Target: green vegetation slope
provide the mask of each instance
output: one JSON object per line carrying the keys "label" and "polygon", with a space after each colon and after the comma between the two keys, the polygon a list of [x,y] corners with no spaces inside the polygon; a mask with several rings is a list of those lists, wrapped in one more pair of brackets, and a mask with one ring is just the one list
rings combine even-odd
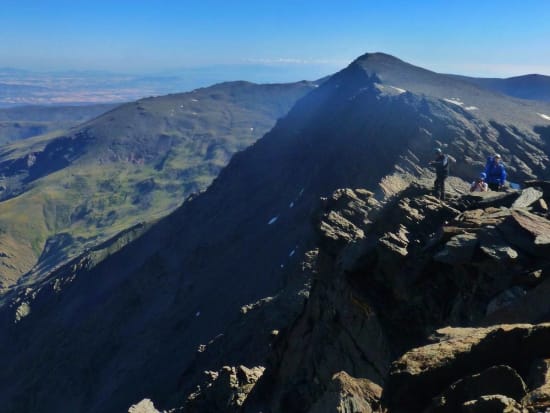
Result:
{"label": "green vegetation slope", "polygon": [[72,255],[92,246],[137,223],[163,216],[177,207],[186,197],[207,187],[234,154],[252,144],[272,127],[277,119],[285,114],[294,102],[315,86],[310,83],[260,85],[244,82],[230,82],[186,93],[144,99],[123,105],[63,134],[26,139],[0,148],[0,251],[0,286],[7,287],[38,263],[45,271]]}

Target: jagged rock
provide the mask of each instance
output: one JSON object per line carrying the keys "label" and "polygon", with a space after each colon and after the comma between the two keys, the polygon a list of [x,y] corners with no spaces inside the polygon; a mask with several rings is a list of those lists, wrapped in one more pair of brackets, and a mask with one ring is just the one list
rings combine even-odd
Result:
{"label": "jagged rock", "polygon": [[156,409],[153,403],[150,399],[143,399],[143,400],[136,404],[131,406],[128,411],[128,413],[162,413]]}
{"label": "jagged rock", "polygon": [[445,244],[445,248],[434,256],[434,260],[452,265],[461,264],[466,264],[471,262],[474,253],[478,244],[476,234],[469,233],[465,233],[454,236]]}
{"label": "jagged rock", "polygon": [[408,232],[404,226],[400,225],[399,229],[394,233],[388,232],[381,237],[378,243],[385,248],[389,253],[390,251],[390,256],[394,254],[398,256],[405,257],[407,254],[407,247],[409,243],[407,236]]}
{"label": "jagged rock", "polygon": [[546,409],[550,408],[550,359],[538,359],[533,362],[529,379],[529,383],[532,390],[524,397],[522,401],[525,406],[538,410]]}
{"label": "jagged rock", "polygon": [[485,209],[477,209],[464,211],[461,215],[457,217],[457,221],[463,226],[468,227],[473,227],[473,228],[491,225],[497,225],[504,221],[512,213],[506,208],[501,208],[489,207]]}
{"label": "jagged rock", "polygon": [[522,408],[520,404],[513,399],[502,395],[486,395],[474,400],[464,403],[462,411],[465,413],[527,413],[527,410]]}
{"label": "jagged rock", "polygon": [[205,372],[209,379],[207,383],[189,396],[186,406],[186,411],[203,413],[223,411],[225,412],[236,411],[244,402],[265,370],[265,367],[254,367],[250,369],[242,365],[237,367],[229,366],[225,366],[218,372]]}
{"label": "jagged rock", "polygon": [[309,411],[309,413],[372,413],[380,411],[380,399],[382,392],[382,388],[374,383],[367,379],[355,378],[342,371],[334,375],[328,388],[321,398],[315,403]]}
{"label": "jagged rock", "polygon": [[519,196],[519,192],[515,191],[511,192],[496,192],[491,191],[484,193],[478,193],[474,195],[471,194],[464,197],[464,202],[470,202],[477,207],[484,209],[490,207],[505,207],[509,208],[513,203]]}
{"label": "jagged rock", "polygon": [[333,193],[333,195],[325,201],[325,212],[321,219],[319,227],[323,244],[328,250],[334,254],[338,253],[346,245],[357,241],[364,238],[364,229],[371,221],[371,215],[375,215],[375,211],[380,205],[373,196],[372,192],[360,189],[355,190],[347,189],[339,189]]}
{"label": "jagged rock", "polygon": [[497,230],[490,228],[479,232],[478,238],[480,243],[480,250],[490,258],[498,262],[503,261],[504,264],[517,259],[519,255],[517,251],[513,248],[505,241]]}
{"label": "jagged rock", "polygon": [[500,394],[510,397],[515,400],[520,400],[526,395],[526,387],[523,380],[515,370],[508,366],[501,365],[491,367],[477,374],[471,375],[458,380],[440,395],[433,400],[431,407],[427,409],[426,413],[450,413],[454,412],[459,413],[462,411],[462,405],[469,400],[477,399],[485,395]]}
{"label": "jagged rock", "polygon": [[526,208],[528,207],[537,201],[543,196],[542,192],[532,187],[528,187],[522,191],[520,196],[514,202],[510,208]]}
{"label": "jagged rock", "polygon": [[537,215],[525,211],[517,210],[512,212],[512,216],[519,226],[525,230],[534,237],[534,241],[535,245],[546,245],[550,244],[550,221]]}
{"label": "jagged rock", "polygon": [[360,239],[364,238],[364,232],[338,213],[331,210],[320,223],[320,230],[323,235],[323,240],[327,250],[336,254],[346,245]]}
{"label": "jagged rock", "polygon": [[511,210],[511,216],[496,227],[508,243],[533,256],[540,257],[546,257],[550,252],[550,221],[545,218],[521,209]]}
{"label": "jagged rock", "polygon": [[534,325],[526,324],[504,325],[487,328],[446,328],[438,330],[434,337],[435,343],[410,350],[393,363],[385,392],[388,404],[397,411],[415,411],[428,404],[429,399],[442,392],[450,384],[463,377],[494,365],[504,364],[514,367],[523,365],[531,359],[550,354],[550,323]]}

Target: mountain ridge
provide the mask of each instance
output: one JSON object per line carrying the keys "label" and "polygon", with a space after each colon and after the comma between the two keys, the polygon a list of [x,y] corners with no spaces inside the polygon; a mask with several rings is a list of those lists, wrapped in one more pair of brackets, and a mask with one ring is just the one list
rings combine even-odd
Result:
{"label": "mountain ridge", "polygon": [[[220,369],[218,362],[229,359],[237,365],[246,360],[262,366],[270,353],[269,338],[290,327],[302,310],[310,282],[317,272],[303,270],[302,257],[316,247],[316,229],[309,224],[319,207],[319,199],[342,187],[365,188],[391,200],[413,181],[434,179],[427,167],[435,146],[441,146],[457,159],[449,191],[452,196],[468,190],[467,181],[483,167],[486,157],[498,150],[505,157],[512,179],[546,178],[547,146],[537,118],[530,115],[534,106],[548,112],[550,105],[530,103],[525,107],[516,100],[505,97],[500,107],[517,109],[517,117],[525,116],[517,126],[485,118],[498,110],[489,107],[481,116],[443,98],[453,99],[457,81],[445,92],[446,75],[429,74],[427,84],[420,84],[415,70],[400,76],[387,72],[368,73],[360,64],[352,64],[297,101],[292,110],[252,146],[236,154],[206,190],[183,205],[136,240],[89,269],[62,267],[47,278],[20,285],[5,297],[0,314],[7,335],[0,342],[0,354],[8,354],[0,380],[15,376],[12,372],[28,367],[33,374],[20,377],[0,398],[5,405],[29,410],[43,405],[46,412],[69,406],[81,411],[118,411],[148,396],[165,408],[202,382],[203,371]],[[274,301],[288,304],[279,308],[281,317],[241,329],[243,315]],[[414,222],[425,211],[450,211],[447,207],[423,194],[424,209],[409,209]],[[476,91],[478,101],[498,102],[497,95],[469,84],[468,91]],[[57,379],[54,389],[72,389],[61,396],[40,379],[49,370]],[[230,355],[215,346],[219,340],[233,342]],[[201,358],[210,345],[217,357]],[[387,242],[399,244],[400,232],[387,238]],[[32,332],[33,342],[26,347],[25,331]],[[60,346],[47,346],[63,334],[64,339]],[[35,359],[47,360],[47,365],[29,365]],[[23,315],[17,324],[12,324],[18,308]],[[24,400],[24,393],[33,393],[34,400]],[[288,301],[283,300],[285,289],[291,290]],[[411,85],[414,91],[393,90]],[[118,381],[109,379],[116,370]],[[60,288],[53,291],[56,279]],[[25,353],[14,351],[25,347]]]}

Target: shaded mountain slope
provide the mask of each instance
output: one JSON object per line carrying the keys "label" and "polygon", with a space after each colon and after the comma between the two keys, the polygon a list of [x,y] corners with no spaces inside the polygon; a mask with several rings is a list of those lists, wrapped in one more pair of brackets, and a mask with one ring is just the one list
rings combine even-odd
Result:
{"label": "shaded mountain slope", "polygon": [[260,85],[243,82],[233,82],[185,93],[145,99],[123,105],[60,136],[43,136],[5,146],[0,149],[0,229],[0,244],[20,245],[21,252],[0,257],[0,262],[5,270],[0,277],[3,287],[10,285],[40,259],[40,269],[47,268],[141,221],[157,219],[174,209],[190,194],[205,189],[234,153],[250,145],[272,127],[277,118],[285,114],[295,101],[313,88],[311,83]]}
{"label": "shaded mountain slope", "polygon": [[[45,280],[30,277],[4,296],[0,315],[5,333],[0,342],[0,353],[5,355],[0,381],[5,384],[0,401],[13,410],[57,411],[63,407],[81,411],[119,411],[147,396],[164,408],[178,402],[202,380],[203,370],[218,370],[224,361],[251,366],[265,365],[273,330],[288,328],[292,315],[300,312],[313,271],[302,271],[301,259],[318,241],[311,223],[312,213],[318,210],[318,198],[342,187],[364,187],[380,193],[379,183],[386,192],[392,192],[391,183],[432,177],[425,168],[435,145],[441,145],[458,160],[452,170],[466,180],[478,172],[486,156],[498,150],[509,164],[510,175],[516,180],[546,176],[548,125],[539,116],[532,116],[533,109],[550,113],[550,105],[520,103],[512,99],[503,98],[466,83],[414,67],[385,54],[364,55],[297,102],[288,115],[252,147],[237,153],[205,192],[192,199],[126,247],[94,266],[78,265],[86,256],[49,274]],[[483,111],[472,111],[447,101],[447,97],[493,103]],[[504,111],[514,109],[518,125],[504,121],[495,103],[500,102]],[[280,318],[254,317],[273,302]],[[56,381],[42,380],[49,375]],[[17,375],[23,369],[31,373]]]}

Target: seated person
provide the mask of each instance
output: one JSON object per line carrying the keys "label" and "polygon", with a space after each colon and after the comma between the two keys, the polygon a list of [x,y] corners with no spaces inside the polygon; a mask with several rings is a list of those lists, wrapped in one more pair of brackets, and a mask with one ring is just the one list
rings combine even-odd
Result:
{"label": "seated person", "polygon": [[484,192],[488,191],[488,185],[485,181],[486,177],[486,175],[483,171],[476,180],[472,182],[470,189],[470,192]]}

